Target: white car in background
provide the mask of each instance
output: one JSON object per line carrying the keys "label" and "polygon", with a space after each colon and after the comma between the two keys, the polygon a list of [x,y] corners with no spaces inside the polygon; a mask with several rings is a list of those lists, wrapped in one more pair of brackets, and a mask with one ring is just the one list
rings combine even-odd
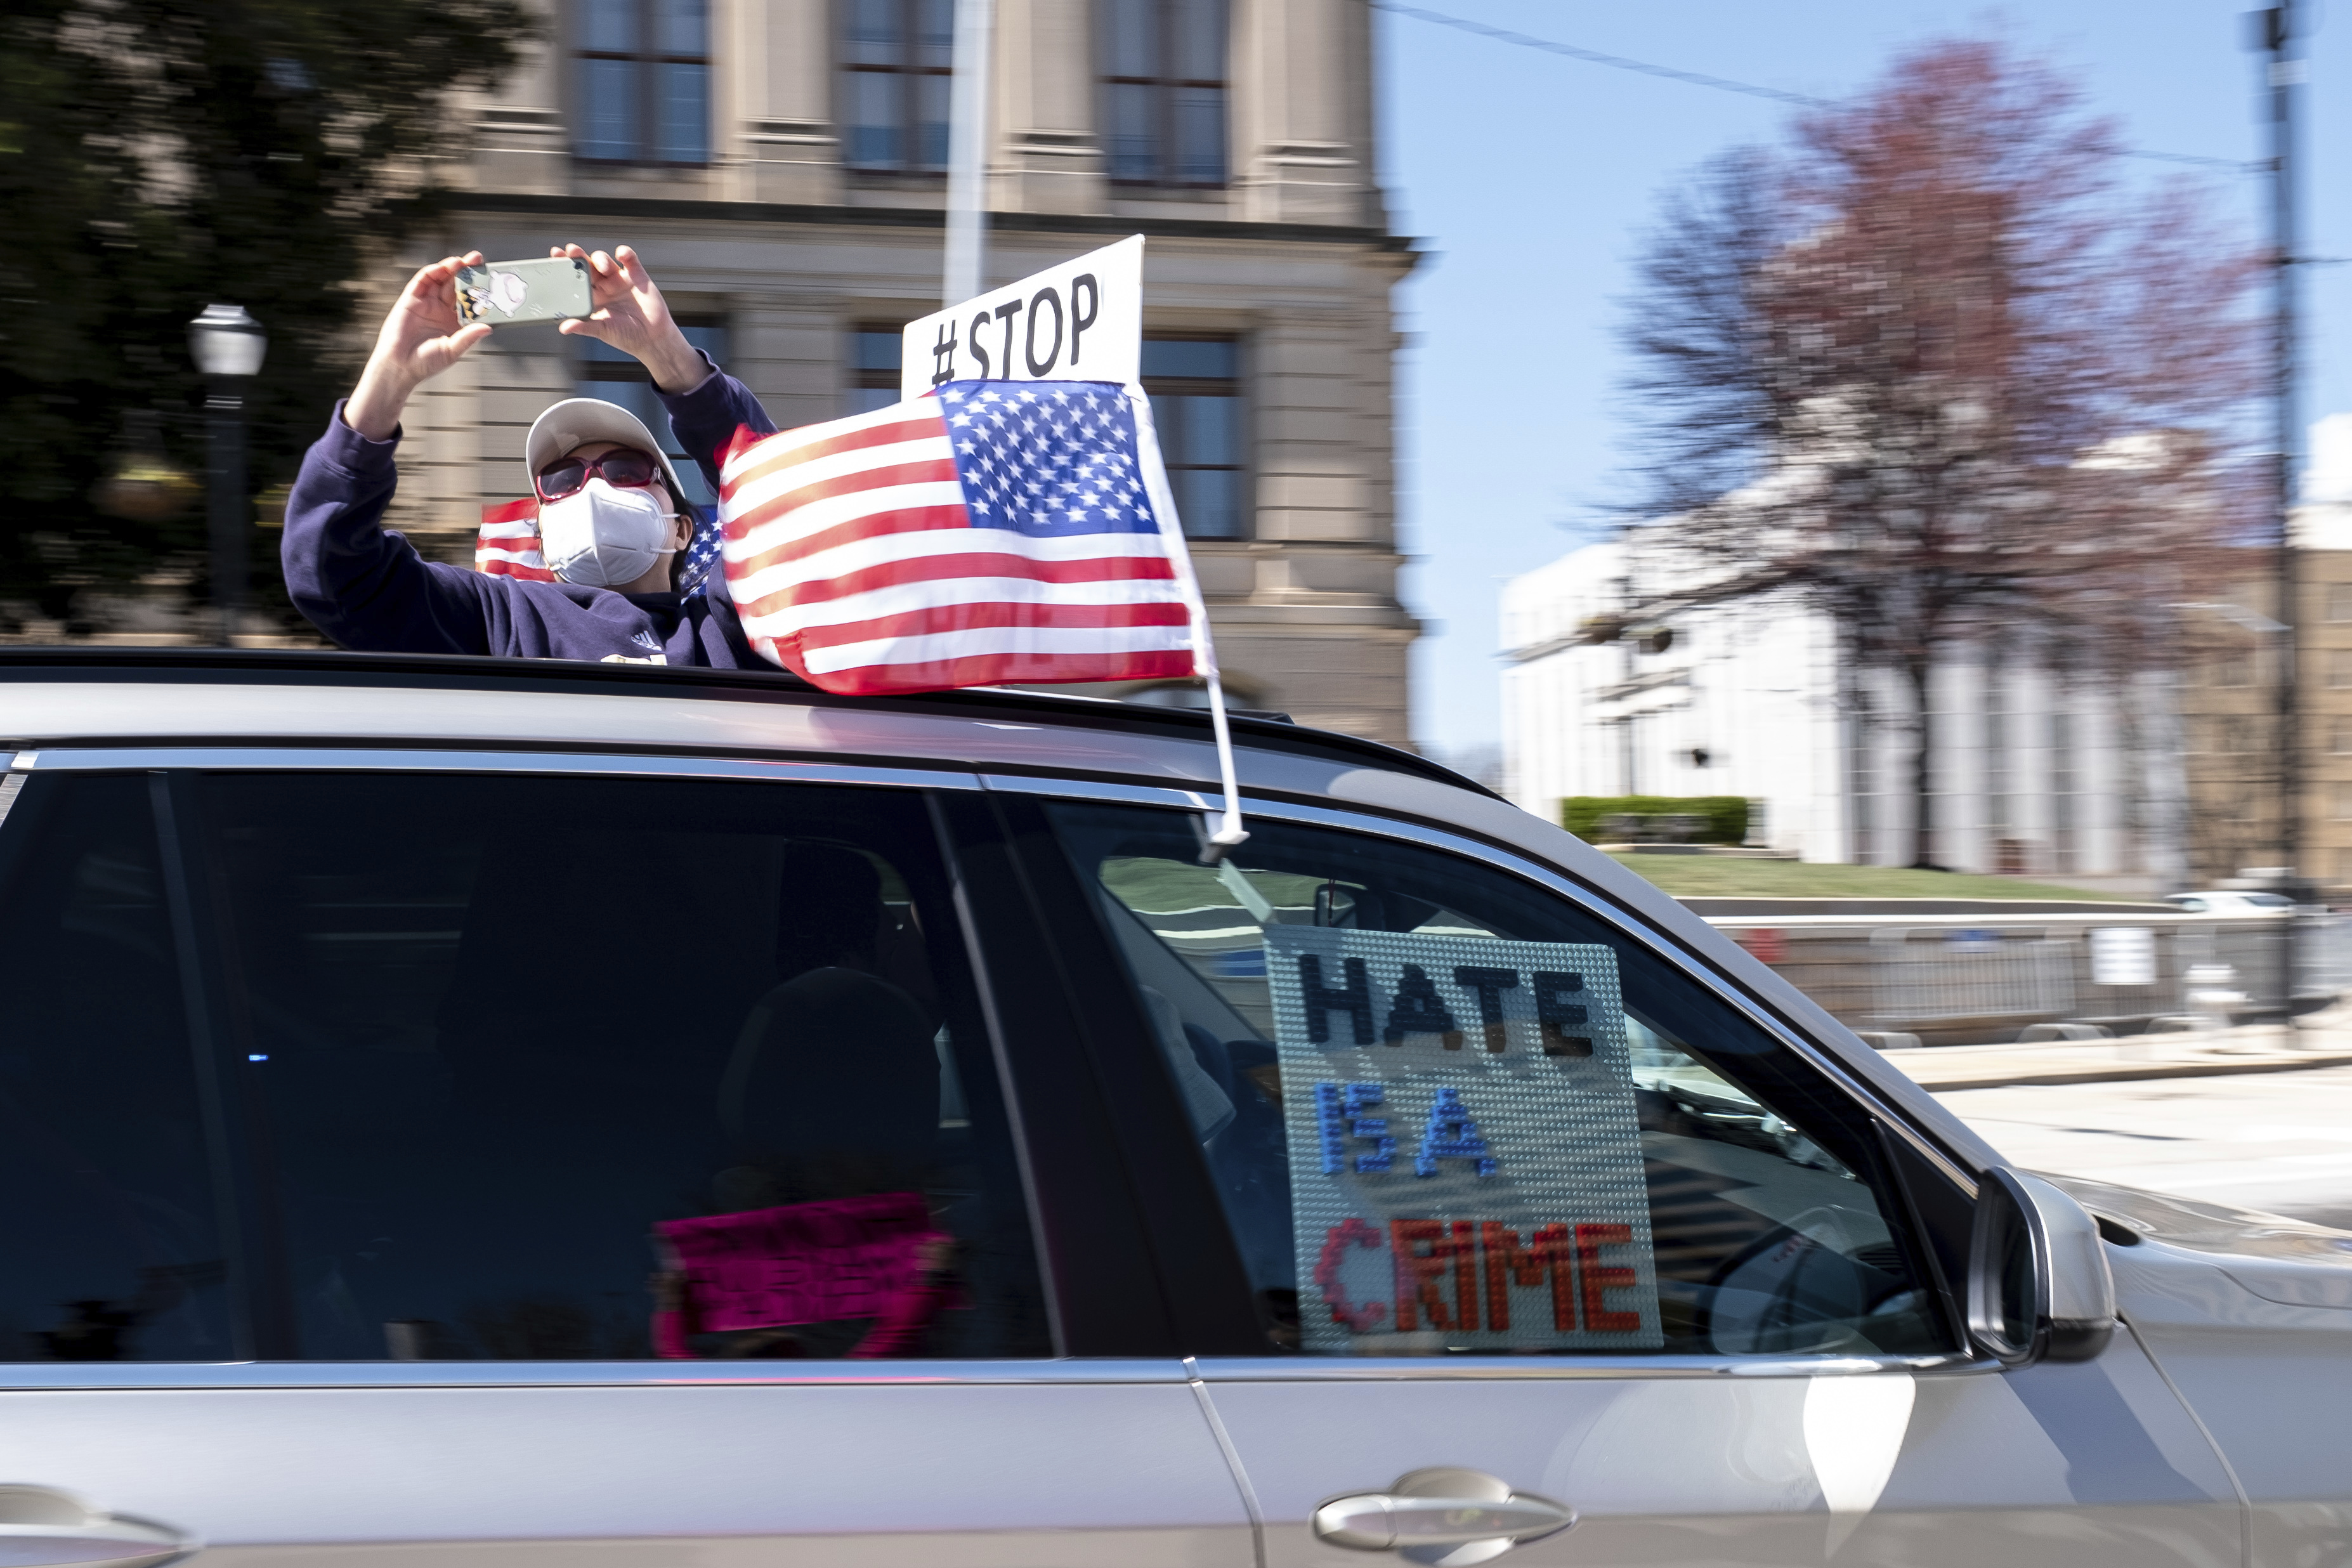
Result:
{"label": "white car in background", "polygon": [[2284,895],[2271,892],[2228,890],[2200,890],[2166,895],[2162,900],[2185,912],[2226,915],[2270,915],[2289,911],[2294,907],[2293,900]]}
{"label": "white car in background", "polygon": [[0,650],[0,1563],[148,1568],[189,1552],[226,1568],[1345,1568],[1385,1553],[1423,1564],[2016,1564],[2056,1568],[2294,1568],[2342,1561],[2352,1516],[2352,1235],[2019,1172],[1827,1014],[1655,888],[1562,831],[1415,756],[1341,735],[1236,719],[1250,838],[1219,865],[1202,862],[1217,767],[1204,715],[1013,691],[851,700],[752,672],[313,654]]}

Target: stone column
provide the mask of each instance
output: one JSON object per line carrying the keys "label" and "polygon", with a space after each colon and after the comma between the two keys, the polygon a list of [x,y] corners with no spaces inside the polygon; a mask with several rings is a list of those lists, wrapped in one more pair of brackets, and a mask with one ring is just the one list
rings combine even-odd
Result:
{"label": "stone column", "polygon": [[1385,321],[1362,321],[1343,310],[1318,317],[1297,310],[1266,321],[1253,341],[1256,484],[1255,538],[1265,542],[1388,542],[1384,517],[1375,514],[1375,483],[1386,478],[1378,442],[1365,440],[1363,401],[1375,388],[1386,402]]}
{"label": "stone column", "polygon": [[1234,173],[1242,218],[1251,221],[1363,225],[1378,221],[1370,198],[1371,178],[1369,9],[1358,0],[1236,0],[1233,16],[1232,64]]}
{"label": "stone column", "polygon": [[554,0],[525,0],[525,5],[541,25],[541,37],[523,47],[517,69],[476,102],[468,176],[474,188],[512,194],[557,195],[568,193],[571,167],[565,120],[562,74],[567,47],[563,18]]}
{"label": "stone column", "polygon": [[1253,573],[1245,602],[1213,604],[1222,658],[1234,670],[1258,679],[1263,700],[1307,722],[1401,742],[1408,738],[1406,654],[1418,626],[1397,600],[1390,452],[1389,356],[1393,340],[1386,304],[1389,268],[1366,267],[1353,296],[1312,305],[1295,299],[1263,318],[1250,342],[1255,528],[1245,552]]}
{"label": "stone column", "polygon": [[1096,0],[998,0],[994,59],[990,202],[992,210],[1063,214],[1090,214],[1108,211],[1097,127],[1095,47],[1092,22]]}
{"label": "stone column", "polygon": [[719,143],[728,166],[722,187],[733,201],[837,205],[842,189],[838,135],[833,115],[834,44],[829,0],[720,0],[714,19],[714,43],[720,47],[714,67],[725,79]]}

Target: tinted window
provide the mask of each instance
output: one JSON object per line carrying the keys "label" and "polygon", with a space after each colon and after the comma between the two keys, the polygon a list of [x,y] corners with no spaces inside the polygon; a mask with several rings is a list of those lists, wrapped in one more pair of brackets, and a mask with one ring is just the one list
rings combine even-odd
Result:
{"label": "tinted window", "polygon": [[229,1334],[228,1260],[218,1234],[196,1078],[146,776],[10,776],[0,791],[0,994],[7,997],[7,1026],[0,1035],[0,1358],[15,1360],[226,1360],[243,1352]]}
{"label": "tinted window", "polygon": [[316,1359],[402,1359],[1028,1355],[1046,1353],[1044,1321],[1003,1114],[923,804],[904,794],[683,781],[313,773],[214,776],[202,781],[205,862],[226,919],[236,1058],[278,1192],[294,1340],[281,1353]]}
{"label": "tinted window", "polygon": [[1918,1352],[1945,1347],[1947,1330],[1903,1226],[1866,1118],[1785,1048],[1650,951],[1569,901],[1491,867],[1388,840],[1265,821],[1224,867],[1202,868],[1192,821],[1173,812],[1062,805],[1054,813],[1126,959],[1142,1013],[1190,1114],[1256,1292],[1270,1346],[1337,1353],[1500,1352]]}

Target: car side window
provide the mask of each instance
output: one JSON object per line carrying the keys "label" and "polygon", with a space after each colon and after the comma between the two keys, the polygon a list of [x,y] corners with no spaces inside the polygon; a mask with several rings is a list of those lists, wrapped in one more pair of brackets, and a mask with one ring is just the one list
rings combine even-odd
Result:
{"label": "car side window", "polygon": [[9,775],[0,791],[0,993],[8,998],[6,1029],[0,1033],[0,1359],[14,1361],[221,1361],[247,1352],[232,1335],[229,1263],[217,1226],[212,1158],[146,775]]}
{"label": "car side window", "polygon": [[1052,808],[1063,842],[1098,899],[1149,1027],[1192,1121],[1255,1290],[1269,1349],[1349,1354],[1698,1352],[1729,1355],[1928,1353],[1950,1348],[1949,1330],[1866,1116],[1787,1047],[1646,946],[1569,900],[1492,866],[1385,838],[1262,820],[1223,865],[1202,867],[1192,819],[1173,811],[1064,803]]}
{"label": "car side window", "polygon": [[680,780],[501,774],[265,773],[200,779],[200,855],[222,921],[236,1068],[268,1158],[292,1326],[278,1355],[316,1360],[995,1357],[1050,1354],[1023,1191],[939,853],[921,799],[902,792]]}

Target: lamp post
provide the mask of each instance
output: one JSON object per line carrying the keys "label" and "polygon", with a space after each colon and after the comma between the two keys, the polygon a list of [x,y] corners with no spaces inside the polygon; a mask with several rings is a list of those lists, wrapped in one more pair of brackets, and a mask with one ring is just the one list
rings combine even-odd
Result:
{"label": "lamp post", "polygon": [[188,327],[192,355],[207,381],[208,535],[213,604],[219,642],[231,645],[243,607],[247,574],[247,549],[249,501],[247,496],[244,415],[245,386],[261,369],[267,348],[266,331],[240,305],[210,304]]}

